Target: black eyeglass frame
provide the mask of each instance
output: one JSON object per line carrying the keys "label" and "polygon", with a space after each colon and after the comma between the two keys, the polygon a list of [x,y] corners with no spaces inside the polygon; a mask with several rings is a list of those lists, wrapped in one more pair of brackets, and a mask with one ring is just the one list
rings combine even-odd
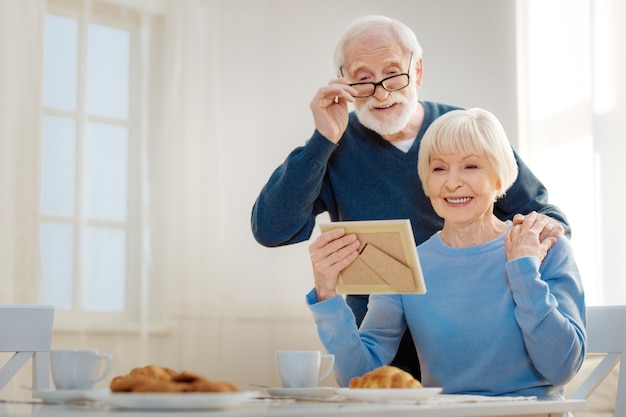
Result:
{"label": "black eyeglass frame", "polygon": [[[367,95],[354,95],[353,98],[364,98],[372,96],[376,93],[376,87],[380,86],[389,92],[393,92],[398,91],[407,87],[410,83],[411,76],[410,73],[412,71],[413,61],[413,51],[411,53],[408,72],[393,75],[385,78],[378,82],[366,82],[352,83],[348,85],[352,87],[360,85],[372,85],[373,87],[372,93]],[[390,89],[386,88],[384,84],[389,80],[401,76],[407,76],[407,83],[402,87],[394,89]],[[340,66],[340,73],[343,78],[344,77],[343,70],[343,66]]]}

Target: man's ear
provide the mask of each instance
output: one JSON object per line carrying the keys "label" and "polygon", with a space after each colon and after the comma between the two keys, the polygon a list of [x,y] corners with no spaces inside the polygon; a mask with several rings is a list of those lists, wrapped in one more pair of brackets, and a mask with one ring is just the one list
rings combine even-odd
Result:
{"label": "man's ear", "polygon": [[417,61],[415,65],[414,72],[415,83],[417,87],[420,87],[422,82],[423,70],[423,61],[421,57],[417,60]]}

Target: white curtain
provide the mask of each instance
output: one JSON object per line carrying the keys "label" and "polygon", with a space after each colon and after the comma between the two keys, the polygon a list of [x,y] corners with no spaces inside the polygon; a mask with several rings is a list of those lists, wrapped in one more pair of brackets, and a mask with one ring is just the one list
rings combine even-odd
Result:
{"label": "white curtain", "polygon": [[626,17],[626,5],[620,0],[527,0],[519,3],[520,40],[520,99],[521,119],[520,149],[533,170],[547,185],[553,202],[565,212],[572,225],[572,242],[585,287],[588,304],[626,304],[626,276],[623,271],[622,260],[626,245],[626,220],[622,214],[626,208],[626,196],[619,190],[626,175],[626,167],[624,163],[626,128],[626,86],[622,75],[626,69],[626,52],[621,41],[626,35],[626,29],[622,23]]}
{"label": "white curtain", "polygon": [[626,205],[626,195],[623,191],[626,174],[626,166],[624,158],[626,154],[626,69],[626,49],[623,41],[626,37],[626,2],[619,0],[593,0],[592,5],[592,26],[593,116],[593,127],[596,159],[595,172],[596,176],[594,197],[597,202],[598,234],[602,236],[602,242],[597,251],[602,267],[598,272],[603,279],[602,286],[603,301],[607,304],[626,304],[626,273],[624,269],[624,257],[626,253]]}
{"label": "white curtain", "polygon": [[180,314],[199,314],[210,309],[209,299],[219,297],[212,285],[210,278],[220,267],[219,216],[221,154],[220,137],[222,119],[219,101],[218,64],[218,9],[215,1],[185,0],[166,3],[166,21],[164,47],[164,91],[161,117],[162,129],[158,134],[158,141],[151,140],[152,153],[151,178],[152,219],[153,227],[154,272],[164,284],[169,305]]}
{"label": "white curtain", "polygon": [[36,303],[38,298],[36,283],[38,278],[38,226],[37,222],[38,208],[38,152],[41,84],[43,15],[45,11],[45,0],[4,1],[0,2],[0,57],[2,64],[0,75],[0,278],[0,303]]}

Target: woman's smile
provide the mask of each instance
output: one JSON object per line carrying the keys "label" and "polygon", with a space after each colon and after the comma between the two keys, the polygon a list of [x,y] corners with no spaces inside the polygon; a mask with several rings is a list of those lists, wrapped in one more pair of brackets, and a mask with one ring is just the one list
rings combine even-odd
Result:
{"label": "woman's smile", "polygon": [[464,204],[468,202],[473,198],[471,197],[457,197],[451,198],[453,197],[449,197],[444,199],[451,204],[456,205],[460,205]]}

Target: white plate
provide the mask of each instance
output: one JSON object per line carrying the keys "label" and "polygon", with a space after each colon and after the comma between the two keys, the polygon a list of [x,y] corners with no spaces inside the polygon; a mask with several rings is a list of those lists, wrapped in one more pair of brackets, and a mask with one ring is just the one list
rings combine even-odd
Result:
{"label": "white plate", "polygon": [[383,389],[371,389],[365,388],[361,389],[339,388],[336,390],[337,394],[344,396],[351,400],[370,402],[406,401],[419,401],[424,400],[441,392],[442,388],[422,388],[400,389],[395,388]]}
{"label": "white plate", "polygon": [[289,397],[312,398],[319,398],[326,397],[330,396],[334,394],[336,389],[332,387],[322,387],[300,388],[288,388],[277,387],[273,388],[264,388],[270,396],[281,397]]}
{"label": "white plate", "polygon": [[93,399],[103,404],[118,408],[152,410],[213,410],[222,409],[239,405],[251,398],[259,394],[255,391],[243,391],[241,392],[187,393],[110,393],[110,395],[93,397]]}
{"label": "white plate", "polygon": [[64,389],[66,390],[48,389],[34,389],[33,392],[35,396],[41,399],[45,402],[54,403],[63,403],[81,401],[89,401],[109,394],[110,392],[108,389],[96,390]]}

